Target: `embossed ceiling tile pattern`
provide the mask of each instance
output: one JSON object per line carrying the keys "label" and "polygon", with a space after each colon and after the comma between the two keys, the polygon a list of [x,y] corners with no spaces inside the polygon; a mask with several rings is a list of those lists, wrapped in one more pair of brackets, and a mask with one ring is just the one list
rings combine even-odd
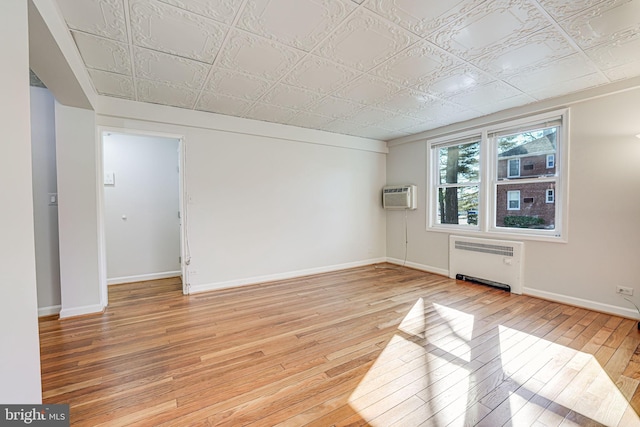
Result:
{"label": "embossed ceiling tile pattern", "polygon": [[[506,79],[510,84],[526,93],[528,93],[537,98],[541,99],[544,93],[548,93],[547,88],[553,87],[559,90],[557,95],[568,93],[573,90],[580,90],[606,83],[606,79],[598,74],[596,69],[591,62],[584,58],[582,55],[576,54],[543,67],[539,67],[526,73],[519,74]],[[600,78],[593,78],[597,76]]]}
{"label": "embossed ceiling tile pattern", "polygon": [[269,40],[237,30],[231,34],[225,46],[222,50],[217,65],[229,69],[235,70],[259,77],[266,80],[275,81],[279,79],[301,59],[304,54],[299,51]]}
{"label": "embossed ceiling tile pattern", "polygon": [[52,0],[58,4],[98,94],[289,124],[361,136],[389,138],[475,118],[488,113],[640,76],[640,0],[297,0]]}
{"label": "embossed ceiling tile pattern", "polygon": [[430,76],[428,81],[415,87],[417,90],[441,97],[446,98],[479,85],[483,85],[495,80],[494,78],[487,74],[472,66],[463,66],[458,68]]}
{"label": "embossed ceiling tile pattern", "polygon": [[598,73],[594,73],[563,81],[551,81],[545,86],[539,89],[530,91],[530,95],[538,99],[543,99],[555,97],[574,92],[602,85],[607,83],[607,80]]}
{"label": "embossed ceiling tile pattern", "polygon": [[630,34],[638,34],[640,31],[640,0],[609,0],[601,3],[560,24],[579,45],[584,48],[588,48],[600,44],[613,41],[619,38],[623,38]]}
{"label": "embossed ceiling tile pattern", "polygon": [[410,86],[421,83],[428,79],[434,73],[438,74],[461,63],[460,61],[429,42],[423,41],[408,48],[373,70],[373,74],[406,86]]}
{"label": "embossed ceiling tile pattern", "polygon": [[90,69],[88,72],[91,79],[96,90],[99,94],[104,95],[135,100],[135,91],[133,81],[131,77],[120,74],[112,73],[99,70],[94,70]]}
{"label": "embossed ceiling tile pattern", "polygon": [[334,96],[346,99],[366,105],[374,105],[383,102],[402,89],[400,85],[368,75],[364,75],[335,92]]}
{"label": "embossed ceiling tile pattern", "polygon": [[438,28],[447,24],[479,5],[483,1],[473,0],[461,0],[453,1],[431,0],[423,0],[419,1],[411,0],[371,0],[365,7],[411,31],[421,36],[425,36],[431,33]]}
{"label": "embossed ceiling tile pattern", "polygon": [[281,123],[287,123],[291,118],[295,116],[297,112],[294,110],[266,104],[256,103],[249,110],[244,113],[244,117],[257,120]]}
{"label": "embossed ceiling tile pattern", "polygon": [[495,76],[502,77],[522,72],[527,68],[550,62],[570,55],[576,53],[576,51],[561,33],[550,27],[535,33],[530,36],[516,40],[510,45],[503,45],[500,50],[492,52],[473,61],[474,64]]}
{"label": "embossed ceiling tile pattern", "polygon": [[475,87],[470,90],[449,98],[448,100],[486,114],[515,106],[525,104],[536,100],[523,94],[516,89],[499,81],[495,81],[485,85]]}
{"label": "embossed ceiling tile pattern", "polygon": [[392,131],[373,126],[366,126],[361,128],[356,131],[357,135],[367,138],[383,140],[387,140],[404,136],[408,135],[402,132]]}
{"label": "embossed ceiling tile pattern", "polygon": [[604,73],[612,80],[619,80],[631,78],[640,75],[640,58],[635,54],[640,51],[640,34],[629,35],[629,37],[621,38],[614,43],[601,45],[586,51],[587,54]]}
{"label": "embossed ceiling tile pattern", "polygon": [[325,59],[312,55],[308,55],[284,78],[283,82],[290,85],[326,94],[334,91],[361,74],[360,72],[331,62]]}
{"label": "embossed ceiling tile pattern", "polygon": [[335,27],[341,23],[356,6],[347,0],[248,0],[238,23],[239,27],[258,35],[276,40],[284,44],[304,50],[309,51],[327,36]]}
{"label": "embossed ceiling tile pattern", "polygon": [[316,103],[310,106],[306,109],[308,112],[329,117],[340,118],[348,117],[353,114],[358,110],[362,108],[362,105],[343,99],[342,99],[329,96],[322,99]]}
{"label": "embossed ceiling tile pattern", "polygon": [[144,79],[163,82],[178,86],[194,89],[200,89],[208,73],[209,66],[200,62],[187,59],[180,57],[142,48],[136,47],[134,49],[135,54],[134,59],[136,76]]}
{"label": "embossed ceiling tile pattern", "polygon": [[210,112],[234,116],[241,116],[252,104],[252,102],[246,100],[224,95],[223,94],[208,92],[202,92],[195,108],[197,110]]}
{"label": "embossed ceiling tile pattern", "polygon": [[314,102],[320,99],[322,95],[318,93],[295,87],[284,84],[277,84],[265,95],[261,98],[260,102],[272,105],[296,109],[303,109]]}
{"label": "embossed ceiling tile pattern", "polygon": [[226,24],[231,24],[243,1],[244,0],[158,0],[160,1],[194,13],[203,16],[213,19]]}
{"label": "embossed ceiling tile pattern", "polygon": [[151,0],[130,0],[132,37],[135,45],[144,47],[212,64],[223,40],[227,27],[214,21],[168,5]]}
{"label": "embossed ceiling tile pattern", "polygon": [[72,31],[72,34],[81,56],[87,68],[95,69],[128,75],[132,75],[130,56],[128,45],[111,40],[79,32]]}
{"label": "embossed ceiling tile pattern", "polygon": [[462,122],[468,120],[478,117],[478,111],[460,107],[454,111],[447,114],[436,115],[437,119],[436,120],[440,126],[448,125],[452,123]]}
{"label": "embossed ceiling tile pattern", "polygon": [[390,23],[363,9],[359,9],[341,26],[334,31],[331,36],[322,43],[313,53],[362,71],[366,71],[386,60],[416,41],[416,37],[400,27]]}
{"label": "embossed ceiling tile pattern", "polygon": [[220,68],[213,69],[213,71],[209,81],[205,88],[205,90],[247,100],[254,101],[263,95],[271,87],[272,83],[254,76]]}
{"label": "embossed ceiling tile pattern", "polygon": [[322,128],[325,130],[331,132],[343,134],[354,135],[360,135],[365,127],[356,124],[352,122],[341,120],[334,120]]}
{"label": "embossed ceiling tile pattern", "polygon": [[402,132],[405,132],[410,135],[427,131],[444,125],[444,124],[434,120],[426,121],[416,126],[403,129]]}
{"label": "embossed ceiling tile pattern", "polygon": [[137,97],[139,101],[185,108],[193,108],[195,104],[198,95],[198,91],[187,89],[182,86],[178,86],[160,82],[140,79],[136,79]]}
{"label": "embossed ceiling tile pattern", "polygon": [[496,0],[483,3],[468,13],[432,35],[428,38],[442,48],[464,59],[469,60],[494,52],[498,52],[512,44],[517,40],[530,35],[550,25],[550,23],[535,6],[525,0]]}
{"label": "embossed ceiling tile pattern", "polygon": [[390,113],[387,111],[378,109],[371,107],[364,107],[347,118],[347,120],[354,123],[358,125],[366,126],[370,126],[378,124],[389,116]]}
{"label": "embossed ceiling tile pattern", "polygon": [[398,114],[391,113],[387,111],[386,117],[381,120],[377,123],[377,127],[394,131],[399,131],[407,128],[414,127],[424,122],[423,120],[411,117]]}
{"label": "embossed ceiling tile pattern", "polygon": [[430,116],[429,111],[435,98],[425,93],[410,89],[403,89],[384,102],[378,105],[380,108],[424,120],[429,120]]}
{"label": "embossed ceiling tile pattern", "polygon": [[584,0],[578,1],[556,0],[537,0],[548,13],[557,21],[563,20],[576,14],[603,1],[604,0]]}
{"label": "embossed ceiling tile pattern", "polygon": [[441,125],[446,125],[478,116],[477,110],[468,109],[460,105],[449,102],[445,100],[437,99],[433,99],[425,106],[429,114],[428,119],[437,122]]}
{"label": "embossed ceiling tile pattern", "polygon": [[622,80],[640,76],[640,60],[621,65],[621,66],[610,69],[604,71],[605,75],[612,81]]}
{"label": "embossed ceiling tile pattern", "polygon": [[124,6],[122,0],[58,0],[57,2],[64,16],[69,28],[98,35],[115,40],[126,42],[127,38],[125,15]]}
{"label": "embossed ceiling tile pattern", "polygon": [[311,114],[306,112],[300,112],[300,113],[291,118],[287,123],[291,125],[317,129],[322,128],[335,119],[331,117],[327,117],[315,114]]}

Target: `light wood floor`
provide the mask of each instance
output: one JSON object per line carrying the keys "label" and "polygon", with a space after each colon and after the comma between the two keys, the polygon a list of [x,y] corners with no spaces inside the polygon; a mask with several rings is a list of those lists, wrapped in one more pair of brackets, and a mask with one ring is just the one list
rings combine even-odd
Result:
{"label": "light wood floor", "polygon": [[72,425],[149,425],[356,426],[559,426],[579,425],[640,426],[636,412],[640,407],[640,333],[632,320],[504,292],[409,269],[382,269],[369,267],[183,297],[178,278],[110,287],[110,305],[104,314],[60,321],[51,316],[40,321],[44,403],[70,403]]}

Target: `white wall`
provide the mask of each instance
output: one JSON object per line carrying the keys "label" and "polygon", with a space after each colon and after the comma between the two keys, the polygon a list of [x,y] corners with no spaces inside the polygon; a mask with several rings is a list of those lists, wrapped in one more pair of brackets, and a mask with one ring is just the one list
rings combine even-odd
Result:
{"label": "white wall", "polygon": [[0,212],[0,304],[0,337],[2,344],[0,351],[0,400],[3,404],[22,403],[41,403],[41,386],[37,308],[31,157],[28,40],[27,2],[19,0],[0,1],[0,56],[3,60],[0,82],[2,97],[0,101],[0,115],[2,119],[3,141],[3,154],[0,158],[0,196],[4,205]]}
{"label": "white wall", "polygon": [[[636,219],[640,216],[640,166],[640,140],[633,136],[640,133],[640,88],[570,105],[569,243],[565,244],[534,241],[526,241],[525,280],[525,293],[614,313],[637,317],[637,313],[632,305],[615,293],[616,285],[633,287],[636,305],[640,303],[640,264],[637,259],[640,249],[640,227]],[[393,183],[413,182],[421,186],[419,209],[409,213],[409,261],[424,269],[444,273],[448,271],[448,233],[426,232],[425,188],[426,144],[423,140],[390,147],[387,165],[388,182]],[[389,211],[387,221],[387,256],[401,260],[403,254],[404,240],[401,214]]]}
{"label": "white wall", "polygon": [[[385,215],[380,202],[380,191],[385,182],[385,156],[377,142],[286,126],[173,109],[170,119],[162,115],[169,108],[123,102],[103,115],[98,115],[98,124],[109,127],[161,132],[183,135],[186,148],[186,165],[187,223],[191,261],[188,278],[193,292],[363,264],[385,259]],[[156,123],[156,119],[182,121],[190,125]],[[344,141],[350,147],[370,145],[371,150],[341,147]],[[201,117],[205,120],[196,127],[190,122]],[[262,129],[262,136],[247,132]],[[226,131],[214,130],[214,126],[224,127]],[[136,115],[147,119],[133,119]],[[112,117],[119,114],[130,117]],[[228,130],[236,124],[235,131]]]}
{"label": "white wall", "polygon": [[99,257],[97,191],[97,165],[95,116],[94,111],[64,106],[56,102],[55,109],[58,200],[61,297],[62,307],[60,317],[67,317],[102,311],[103,307],[101,303],[101,275]]}
{"label": "white wall", "polygon": [[60,281],[60,269],[58,231],[58,216],[57,203],[51,204],[48,195],[57,193],[55,138],[54,97],[46,88],[31,87],[31,129],[33,184],[33,198],[35,234],[37,289],[39,315],[59,314],[61,302]]}
{"label": "white wall", "polygon": [[104,186],[104,210],[108,283],[113,284],[175,276],[180,274],[180,254],[179,193],[178,150],[179,140],[166,138],[110,133],[103,137],[103,159],[104,171],[115,174],[115,184]]}

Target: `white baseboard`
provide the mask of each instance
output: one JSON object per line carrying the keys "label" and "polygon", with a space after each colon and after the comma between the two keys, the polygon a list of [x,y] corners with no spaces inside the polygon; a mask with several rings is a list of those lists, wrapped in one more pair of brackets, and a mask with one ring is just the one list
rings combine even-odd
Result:
{"label": "white baseboard", "polygon": [[[228,281],[195,285],[191,285],[189,290],[190,294],[273,281],[282,280],[305,276],[342,270],[385,262],[398,265],[404,265],[411,268],[448,277],[449,273],[448,269],[439,268],[389,257],[386,257],[336,265],[261,276],[256,276],[248,278]],[[548,300],[629,318],[638,319],[639,315],[636,310],[592,301],[526,287],[523,290],[523,294]]]}
{"label": "white baseboard", "polygon": [[197,293],[228,288],[280,280],[284,280],[299,277],[342,270],[385,262],[387,258],[372,259],[349,263],[335,265],[315,268],[261,276],[256,276],[248,278],[222,282],[194,285],[189,285],[189,294]]}
{"label": "white baseboard", "polygon": [[38,309],[38,317],[40,317],[59,314],[61,310],[61,305],[54,305],[56,306],[40,307]]}
{"label": "white baseboard", "polygon": [[99,304],[94,305],[84,306],[65,309],[61,309],[59,315],[60,319],[78,316],[89,314],[102,313],[105,307]]}
{"label": "white baseboard", "polygon": [[174,277],[181,276],[181,271],[168,271],[166,272],[154,273],[139,275],[118,277],[114,278],[107,278],[107,285],[112,285],[126,283],[155,280]]}
{"label": "white baseboard", "polygon": [[407,261],[406,263],[402,260],[388,257],[386,259],[387,262],[398,265],[403,265],[419,270],[431,273],[442,275],[448,277],[449,273],[449,269],[443,269],[431,266],[416,263]]}
{"label": "white baseboard", "polygon": [[639,315],[636,310],[597,302],[580,298],[568,296],[551,292],[544,291],[526,287],[523,290],[523,294],[543,299],[597,311],[601,312],[625,317],[634,319],[638,319]]}

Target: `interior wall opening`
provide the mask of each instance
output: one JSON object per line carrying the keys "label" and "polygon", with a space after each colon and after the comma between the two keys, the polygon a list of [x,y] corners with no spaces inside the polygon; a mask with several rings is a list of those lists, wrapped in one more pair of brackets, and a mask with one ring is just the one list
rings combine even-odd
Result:
{"label": "interior wall opening", "polygon": [[[140,282],[182,276],[183,253],[182,248],[182,211],[181,207],[182,177],[181,158],[182,142],[180,137],[108,130],[102,132],[102,180],[99,184],[102,192],[102,225],[106,278],[106,285]],[[104,288],[103,295],[107,304],[107,292]]]}

